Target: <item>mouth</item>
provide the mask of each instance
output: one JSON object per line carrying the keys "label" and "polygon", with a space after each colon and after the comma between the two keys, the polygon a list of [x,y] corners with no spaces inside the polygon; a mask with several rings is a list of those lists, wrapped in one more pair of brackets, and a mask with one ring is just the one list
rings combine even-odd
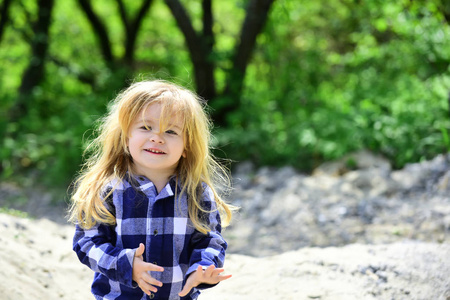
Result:
{"label": "mouth", "polygon": [[144,149],[145,151],[150,153],[157,154],[166,154],[166,153],[157,149],[149,148],[151,149]]}

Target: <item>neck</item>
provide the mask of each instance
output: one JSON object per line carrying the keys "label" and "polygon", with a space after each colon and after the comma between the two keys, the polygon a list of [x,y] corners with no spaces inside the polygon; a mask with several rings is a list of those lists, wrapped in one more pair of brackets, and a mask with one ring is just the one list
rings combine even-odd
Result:
{"label": "neck", "polygon": [[162,171],[152,172],[149,170],[144,171],[133,168],[133,173],[139,176],[140,175],[147,177],[155,186],[159,195],[162,189],[166,186],[169,181],[169,179],[175,174],[172,172],[164,172]]}
{"label": "neck", "polygon": [[149,178],[152,181],[156,188],[158,195],[167,184],[169,180],[169,178],[159,181],[155,180],[153,180]]}

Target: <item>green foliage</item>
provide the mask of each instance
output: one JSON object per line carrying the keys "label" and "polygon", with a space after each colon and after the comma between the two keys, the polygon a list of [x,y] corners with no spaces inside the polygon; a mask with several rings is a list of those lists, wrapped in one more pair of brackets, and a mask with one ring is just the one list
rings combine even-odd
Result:
{"label": "green foliage", "polygon": [[0,212],[1,214],[5,214],[10,215],[15,217],[24,218],[30,219],[31,218],[28,214],[28,213],[14,209],[4,207],[0,207]]}
{"label": "green foliage", "polygon": [[[238,108],[227,116],[228,126],[215,129],[217,154],[239,161],[249,159],[260,165],[292,165],[303,170],[310,170],[323,161],[338,158],[349,152],[366,148],[390,157],[396,168],[450,150],[448,93],[450,89],[450,26],[444,15],[443,1],[359,1],[314,1],[276,0],[264,31],[260,36],[245,78],[245,85]],[[56,1],[50,33],[50,45],[45,79],[27,99],[29,111],[18,120],[8,120],[7,114],[0,114],[0,133],[3,138],[0,153],[2,177],[27,176],[49,184],[67,184],[75,175],[81,164],[83,149],[92,132],[94,121],[105,113],[107,103],[133,78],[154,77],[172,80],[193,88],[193,69],[183,36],[165,3],[155,0],[143,23],[137,39],[134,65],[123,63],[125,33],[115,1],[93,1],[94,8],[104,22],[112,41],[115,64],[111,66],[104,62],[95,33],[75,0]],[[23,73],[31,58],[29,38],[33,33],[32,23],[37,10],[35,0],[14,1],[11,10],[11,18],[0,46],[0,112],[7,112],[16,102]],[[213,1],[215,22],[213,29],[216,36],[213,58],[218,91],[222,90],[232,63],[231,58],[245,14],[245,0]],[[196,30],[201,30],[201,1],[184,1]],[[135,14],[140,5],[132,1],[125,1],[129,17]],[[228,101],[221,97],[210,102]]]}
{"label": "green foliage", "polygon": [[396,168],[408,163],[430,158],[439,153],[448,151],[449,110],[447,101],[450,88],[450,28],[438,8],[439,2],[427,2],[427,6],[410,6],[409,2],[383,3],[379,1],[364,1],[364,5],[357,5],[347,1],[333,1],[323,6],[321,2],[304,3],[295,6],[294,1],[280,1],[274,8],[265,32],[259,39],[259,44],[253,63],[249,66],[245,90],[239,111],[230,116],[231,127],[219,129],[220,143],[226,145],[225,152],[233,154],[239,160],[250,158],[260,164],[282,165],[289,164],[308,171],[322,161],[338,158],[351,151],[366,148],[383,154],[391,159]]}

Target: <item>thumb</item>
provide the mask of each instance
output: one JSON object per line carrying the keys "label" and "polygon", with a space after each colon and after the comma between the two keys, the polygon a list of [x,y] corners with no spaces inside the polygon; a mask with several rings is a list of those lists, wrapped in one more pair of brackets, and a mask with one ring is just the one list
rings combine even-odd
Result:
{"label": "thumb", "polygon": [[144,244],[140,243],[138,248],[136,249],[135,256],[136,257],[142,256],[145,250],[145,248]]}
{"label": "thumb", "polygon": [[187,295],[191,289],[192,288],[190,284],[187,282],[181,291],[178,295],[181,297],[183,297]]}
{"label": "thumb", "polygon": [[202,274],[202,266],[199,265],[196,271],[188,275],[188,277],[184,286],[180,293],[178,295],[181,297],[183,297],[187,295],[193,287],[198,286],[194,284],[194,283],[196,279],[195,277],[199,275],[197,274]]}

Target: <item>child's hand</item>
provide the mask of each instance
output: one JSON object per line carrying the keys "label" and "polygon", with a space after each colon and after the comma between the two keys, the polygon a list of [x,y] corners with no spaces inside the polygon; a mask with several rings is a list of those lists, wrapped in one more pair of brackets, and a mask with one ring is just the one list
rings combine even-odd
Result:
{"label": "child's hand", "polygon": [[151,276],[147,271],[152,271],[163,272],[164,270],[163,268],[156,265],[150,263],[146,263],[143,259],[143,255],[145,247],[141,242],[138,248],[137,248],[133,262],[132,278],[138,285],[145,294],[150,295],[150,292],[157,292],[157,288],[155,286],[161,287],[162,283]]}
{"label": "child's hand", "polygon": [[187,280],[185,285],[182,290],[178,295],[182,297],[185,296],[189,293],[191,289],[197,286],[202,283],[211,284],[215,284],[219,282],[230,278],[233,275],[219,275],[225,270],[221,268],[216,268],[212,265],[203,271],[202,266],[198,266],[197,270],[190,274]]}

